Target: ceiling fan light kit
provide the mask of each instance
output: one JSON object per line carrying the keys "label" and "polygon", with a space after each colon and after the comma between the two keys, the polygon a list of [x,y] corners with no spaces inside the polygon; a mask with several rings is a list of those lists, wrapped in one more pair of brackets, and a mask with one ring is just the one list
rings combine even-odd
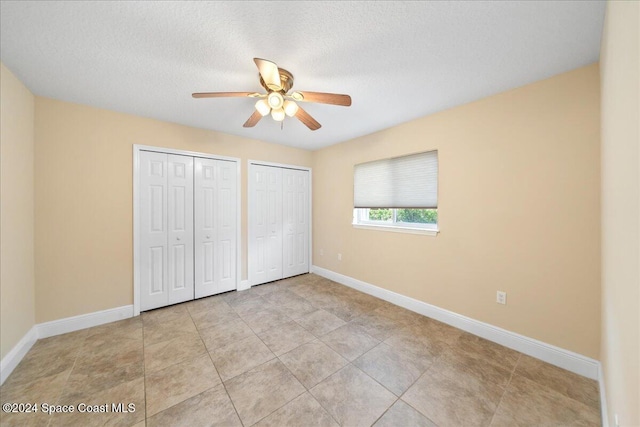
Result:
{"label": "ceiling fan light kit", "polygon": [[283,121],[285,117],[285,113],[283,109],[281,108],[277,109],[272,109],[271,111],[271,115],[274,120],[279,122]]}
{"label": "ceiling fan light kit", "polygon": [[293,101],[288,100],[284,101],[283,108],[286,115],[290,117],[294,117],[296,114],[299,108],[297,104]]}
{"label": "ceiling fan light kit", "polygon": [[278,92],[270,92],[267,98],[269,105],[272,109],[280,109],[284,103],[284,99],[282,95]]}
{"label": "ceiling fan light kit", "polygon": [[271,109],[271,108],[268,103],[265,99],[261,99],[256,102],[255,107],[258,112],[263,116],[268,115]]}
{"label": "ceiling fan light kit", "polygon": [[261,118],[269,114],[275,121],[282,122],[286,116],[297,118],[312,131],[319,129],[321,125],[294,101],[311,102],[344,106],[351,106],[351,99],[350,95],[315,92],[306,92],[296,91],[288,94],[293,86],[294,76],[287,70],[280,68],[273,62],[258,58],[253,59],[258,68],[260,77],[260,83],[267,93],[263,94],[255,92],[224,92],[192,93],[193,98],[232,97],[245,97],[260,98],[255,104],[255,111],[243,125],[245,127],[253,127],[259,122]]}

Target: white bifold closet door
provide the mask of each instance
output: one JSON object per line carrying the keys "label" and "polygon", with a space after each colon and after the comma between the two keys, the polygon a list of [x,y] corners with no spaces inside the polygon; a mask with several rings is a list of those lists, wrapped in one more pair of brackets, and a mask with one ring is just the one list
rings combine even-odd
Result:
{"label": "white bifold closet door", "polygon": [[249,169],[253,202],[249,214],[249,274],[253,285],[264,283],[309,272],[309,171],[251,164]]}
{"label": "white bifold closet door", "polygon": [[143,311],[236,289],[236,214],[237,202],[235,162],[146,151],[140,151],[140,158],[140,307]]}
{"label": "white bifold closet door", "polygon": [[140,215],[141,219],[141,278],[142,288],[141,309],[145,310],[193,299],[194,295],[193,278],[193,157],[150,152],[143,152],[140,159],[141,203]]}
{"label": "white bifold closet door", "polygon": [[282,235],[282,169],[278,168],[259,165],[250,165],[253,180],[254,204],[251,212],[252,240],[250,262],[254,279],[254,284],[265,283],[283,278]]}
{"label": "white bifold closet door", "polygon": [[309,272],[309,241],[308,237],[309,229],[309,189],[308,170],[282,169],[283,193],[283,276],[285,278]]}
{"label": "white bifold closet door", "polygon": [[236,281],[236,166],[236,162],[199,158],[195,158],[195,165],[196,176],[195,181],[195,297],[198,298],[232,290],[237,288]]}

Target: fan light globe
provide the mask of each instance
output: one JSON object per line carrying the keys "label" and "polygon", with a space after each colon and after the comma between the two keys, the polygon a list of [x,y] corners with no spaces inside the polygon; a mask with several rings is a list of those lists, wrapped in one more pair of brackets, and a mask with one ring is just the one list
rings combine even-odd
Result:
{"label": "fan light globe", "polygon": [[272,118],[276,121],[283,121],[285,117],[285,111],[281,108],[279,109],[273,109],[271,110],[271,114]]}
{"label": "fan light globe", "polygon": [[297,104],[293,101],[292,101],[286,100],[288,101],[284,101],[283,107],[284,111],[287,116],[292,117],[297,113],[298,109],[298,108]]}
{"label": "fan light globe", "polygon": [[262,99],[256,102],[255,107],[258,112],[263,116],[265,116],[269,113],[271,109],[268,104],[266,100]]}
{"label": "fan light globe", "polygon": [[276,92],[272,92],[268,95],[267,102],[268,100],[268,105],[273,109],[277,110],[282,108],[284,101],[283,97],[280,93]]}

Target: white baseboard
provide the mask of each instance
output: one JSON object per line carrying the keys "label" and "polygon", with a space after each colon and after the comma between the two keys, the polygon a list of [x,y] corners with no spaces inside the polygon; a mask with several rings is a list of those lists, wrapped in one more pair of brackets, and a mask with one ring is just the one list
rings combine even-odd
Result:
{"label": "white baseboard", "polygon": [[0,385],[2,385],[9,376],[38,339],[38,332],[37,325],[34,325],[11,350],[5,355],[0,362]]}
{"label": "white baseboard", "polygon": [[601,423],[602,427],[609,427],[608,410],[607,405],[605,384],[604,375],[602,364],[599,364],[598,375],[599,391],[600,397],[601,419]]}
{"label": "white baseboard", "polygon": [[[604,376],[600,362],[567,350],[490,325],[432,305],[317,266],[312,266],[311,272],[342,284],[450,325],[531,356],[589,378],[598,380],[599,384],[602,421],[603,427],[608,427],[608,418]],[[127,318],[133,317],[133,305],[129,305],[34,325],[0,362],[0,385],[2,385],[36,341],[40,338],[44,338],[75,331]],[[249,289],[248,279],[240,282],[237,291]]]}
{"label": "white baseboard", "polygon": [[450,325],[554,365],[592,379],[598,380],[600,362],[582,355],[479,321],[441,308],[376,286],[314,265],[311,270],[316,274],[376,297]]}
{"label": "white baseboard", "polygon": [[133,305],[119,307],[100,311],[47,322],[36,325],[38,330],[38,338],[45,338],[79,330],[112,322],[128,318],[133,317]]}
{"label": "white baseboard", "polygon": [[31,329],[0,362],[0,386],[5,381],[17,366],[36,341],[40,339],[75,331],[112,322],[123,319],[133,317],[133,305],[124,306],[47,322],[34,325]]}

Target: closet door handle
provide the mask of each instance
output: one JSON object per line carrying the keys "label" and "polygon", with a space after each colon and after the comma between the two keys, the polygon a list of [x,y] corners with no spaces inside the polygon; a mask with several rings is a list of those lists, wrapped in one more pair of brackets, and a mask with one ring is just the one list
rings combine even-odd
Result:
{"label": "closet door handle", "polygon": [[207,239],[211,239],[209,238],[212,236],[208,235],[206,237]]}
{"label": "closet door handle", "polygon": [[182,239],[179,237],[176,238],[178,242],[179,241]]}

